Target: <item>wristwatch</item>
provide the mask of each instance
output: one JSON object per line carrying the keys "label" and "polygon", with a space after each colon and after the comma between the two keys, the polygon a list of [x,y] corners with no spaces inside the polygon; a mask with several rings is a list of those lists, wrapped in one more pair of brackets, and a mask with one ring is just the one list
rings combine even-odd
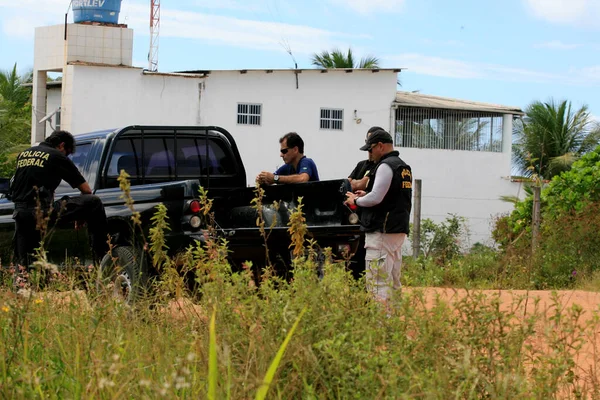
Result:
{"label": "wristwatch", "polygon": [[279,175],[275,174],[274,174],[273,179],[275,184],[276,182],[276,185],[279,181]]}

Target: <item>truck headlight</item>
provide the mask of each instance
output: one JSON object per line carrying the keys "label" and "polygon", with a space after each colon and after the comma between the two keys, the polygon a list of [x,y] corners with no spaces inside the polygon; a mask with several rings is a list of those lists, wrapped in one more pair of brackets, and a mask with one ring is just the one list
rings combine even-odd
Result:
{"label": "truck headlight", "polygon": [[196,216],[192,216],[189,221],[190,226],[195,229],[199,228],[201,224],[201,220],[200,217]]}

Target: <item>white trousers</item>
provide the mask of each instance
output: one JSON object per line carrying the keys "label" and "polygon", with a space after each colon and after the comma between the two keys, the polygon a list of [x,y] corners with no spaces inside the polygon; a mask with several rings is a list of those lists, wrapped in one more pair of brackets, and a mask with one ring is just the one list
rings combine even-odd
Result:
{"label": "white trousers", "polygon": [[402,245],[407,235],[404,233],[388,233],[374,232],[365,234],[365,244],[366,254],[365,259],[366,263],[366,278],[367,290],[371,293],[379,300],[386,300],[390,298],[393,290],[399,290],[401,287],[400,279],[402,260]]}

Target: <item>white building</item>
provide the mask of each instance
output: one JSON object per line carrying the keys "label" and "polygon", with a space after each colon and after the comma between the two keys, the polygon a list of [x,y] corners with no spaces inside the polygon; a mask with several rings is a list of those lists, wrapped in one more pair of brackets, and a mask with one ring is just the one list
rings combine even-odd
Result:
{"label": "white building", "polygon": [[[322,70],[318,69],[278,70],[188,71],[177,73],[158,73],[132,67],[133,30],[122,27],[69,24],[65,33],[65,25],[37,28],[34,64],[34,122],[60,108],[60,112],[47,123],[32,123],[32,142],[41,141],[46,136],[48,123],[60,123],[60,127],[76,134],[134,124],[173,125],[217,125],[229,130],[236,140],[246,168],[248,184],[252,186],[255,176],[262,170],[274,171],[281,163],[278,139],[289,131],[297,131],[305,140],[305,154],[315,160],[322,180],[347,177],[357,162],[367,155],[359,150],[369,126],[377,125],[396,133],[396,142],[402,158],[413,167],[414,178],[423,180],[422,217],[441,221],[451,212],[468,218],[472,242],[489,241],[491,217],[511,209],[511,205],[498,200],[501,195],[517,195],[518,187],[506,178],[510,175],[512,119],[523,112],[515,108],[397,92],[397,75],[401,69],[357,70]],[[63,75],[59,92],[56,83],[46,86],[47,71],[61,71]]]}

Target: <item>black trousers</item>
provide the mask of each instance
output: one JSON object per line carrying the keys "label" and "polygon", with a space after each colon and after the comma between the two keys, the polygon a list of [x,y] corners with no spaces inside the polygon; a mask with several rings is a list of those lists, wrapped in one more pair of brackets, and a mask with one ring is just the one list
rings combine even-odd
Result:
{"label": "black trousers", "polygon": [[[87,224],[92,250],[96,261],[101,260],[108,250],[107,238],[108,226],[104,207],[100,199],[94,195],[82,195],[72,198],[64,197],[45,210],[42,215],[49,216],[48,227],[61,226],[68,223],[83,222]],[[41,234],[39,227],[39,223],[35,206],[16,203],[13,218],[15,222],[14,252],[16,265],[29,266],[34,260],[35,249],[40,246]]]}

